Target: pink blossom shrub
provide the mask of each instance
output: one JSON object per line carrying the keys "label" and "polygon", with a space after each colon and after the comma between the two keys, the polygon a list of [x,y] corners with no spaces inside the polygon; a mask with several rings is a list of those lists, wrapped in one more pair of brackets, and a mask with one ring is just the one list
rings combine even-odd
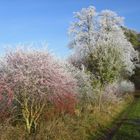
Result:
{"label": "pink blossom shrub", "polygon": [[18,101],[22,102],[22,99],[25,94],[31,101],[33,97],[37,97],[42,100],[46,99],[46,103],[51,102],[57,109],[62,111],[63,110],[67,112],[74,110],[75,105],[77,101],[76,100],[76,94],[77,84],[76,86],[77,81],[73,78],[72,74],[65,69],[59,60],[55,58],[47,52],[39,51],[28,51],[26,52],[22,50],[18,50],[20,51],[11,52],[7,54],[1,63],[1,75],[5,81],[14,92],[14,96],[17,100]]}
{"label": "pink blossom shrub", "polygon": [[0,79],[0,121],[3,122],[5,120],[10,117],[11,113],[10,111],[12,102],[13,100],[13,92],[6,83],[3,82],[1,78]]}
{"label": "pink blossom shrub", "polygon": [[61,112],[65,113],[74,114],[74,109],[77,102],[76,97],[75,98],[74,94],[62,94],[64,95],[60,97],[56,96],[53,96],[53,102],[55,106],[56,110],[56,113],[61,113]]}

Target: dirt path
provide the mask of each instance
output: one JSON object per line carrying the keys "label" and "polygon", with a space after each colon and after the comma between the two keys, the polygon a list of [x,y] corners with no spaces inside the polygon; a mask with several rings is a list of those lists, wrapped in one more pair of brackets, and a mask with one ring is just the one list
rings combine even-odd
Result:
{"label": "dirt path", "polygon": [[[107,130],[109,131],[105,132],[108,134],[104,135],[106,136],[98,140],[112,140],[115,135],[118,131],[122,125],[127,124],[127,125],[140,126],[140,119],[123,119],[119,122],[117,122],[113,128]],[[139,131],[140,133],[140,128]]]}
{"label": "dirt path", "polygon": [[[139,114],[134,117],[130,117],[132,116],[128,114],[130,113],[130,114],[132,113],[133,115],[133,109],[135,109],[135,103],[137,106],[136,106],[139,110],[140,109],[140,105],[139,107],[136,103],[137,103],[137,100],[140,102],[140,100],[139,96],[140,98],[140,94],[136,93],[137,96],[135,96],[139,98],[139,99],[137,99],[136,100],[135,102],[134,100],[134,104],[133,102],[131,109],[130,107],[128,108],[132,111],[129,111],[129,110],[124,113],[119,121],[115,122],[112,128],[108,129],[105,129],[107,130],[103,133],[105,134],[104,137],[97,139],[100,140],[125,140],[125,138],[119,137],[121,138],[116,138],[114,139],[114,136],[119,133],[121,127],[124,126],[128,126],[132,129],[130,131],[133,131],[133,128],[132,130],[133,127],[137,129],[135,130],[134,131],[137,131],[140,135],[140,118]],[[132,133],[134,132],[128,132],[131,133],[130,135],[134,134]],[[130,137],[130,140],[132,140],[134,139]],[[123,132],[120,133],[122,134],[125,135],[125,133],[123,134]],[[140,140],[140,137],[138,136],[139,137],[138,140]],[[137,110],[134,113],[134,115],[137,111]],[[137,140],[136,137],[135,140]]]}
{"label": "dirt path", "polygon": [[112,140],[112,139],[122,125],[127,119],[123,118],[122,119],[114,124],[112,128],[108,129],[104,132],[105,134],[105,136],[104,137],[97,139],[100,140]]}

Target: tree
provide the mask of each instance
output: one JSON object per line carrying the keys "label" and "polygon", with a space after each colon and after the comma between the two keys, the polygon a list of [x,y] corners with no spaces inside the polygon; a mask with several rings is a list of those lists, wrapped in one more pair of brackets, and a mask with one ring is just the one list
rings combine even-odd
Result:
{"label": "tree", "polygon": [[99,44],[104,42],[108,44],[112,44],[112,43],[120,50],[122,54],[121,53],[121,58],[124,64],[125,65],[124,70],[126,74],[124,75],[128,76],[130,76],[135,72],[133,71],[135,68],[135,63],[134,61],[138,59],[138,52],[134,50],[133,46],[132,45],[127,39],[122,29],[123,23],[123,18],[119,17],[115,12],[108,10],[103,10],[99,15],[99,23],[100,27],[99,32],[99,38],[98,42]]}
{"label": "tree", "polygon": [[129,41],[130,41],[133,46],[133,47],[139,51],[140,45],[140,33],[138,33],[138,32],[131,29],[125,28],[127,27],[122,27],[123,30],[125,35]]}
{"label": "tree", "polygon": [[96,84],[94,83],[98,82],[98,85],[99,83],[100,87],[105,87],[103,86],[113,82],[114,81],[119,79],[123,71],[124,66],[122,61],[121,58],[121,52],[114,46],[113,45],[115,44],[108,44],[110,45],[103,44],[105,45],[101,44],[104,46],[98,46],[91,55],[87,56],[86,63],[87,70],[94,74],[93,77],[94,87]]}
{"label": "tree", "polygon": [[[135,31],[131,30],[132,29],[122,28],[123,29],[125,34],[127,38],[132,44],[135,49],[139,52],[139,61],[140,59],[140,34]],[[140,81],[140,60],[138,63],[137,61],[135,72],[130,78],[130,80],[134,82],[135,84],[136,89],[140,89],[140,83],[139,85]]]}
{"label": "tree", "polygon": [[72,38],[72,39],[69,44],[69,47],[73,49],[74,49],[74,54],[73,56],[77,58],[79,62],[81,60],[90,52],[92,52],[93,48],[94,48],[96,32],[95,31],[95,18],[97,13],[96,12],[94,7],[92,6],[88,7],[90,8],[83,8],[80,12],[76,12],[74,16],[76,20],[72,23],[69,29],[69,33]]}
{"label": "tree", "polygon": [[[76,95],[77,83],[76,81],[71,74],[71,73],[66,70],[60,62],[47,52],[39,51],[28,51],[26,52],[22,50],[17,51],[8,53],[2,61],[0,67],[1,65],[0,72],[0,79],[4,79],[3,80],[9,87],[14,95],[13,105],[17,107],[16,108],[17,112],[21,114],[26,126],[28,133],[31,133],[33,129],[36,130],[36,128],[39,122],[39,120],[45,108],[49,107],[48,104],[54,106],[58,111],[67,112],[74,112],[74,109],[77,102]],[[2,85],[0,82],[0,89]]]}
{"label": "tree", "polygon": [[[121,26],[122,28],[123,19],[116,14],[116,13],[109,10],[106,10],[102,11],[98,14],[96,13],[95,8],[90,6],[86,10],[85,8],[83,9],[79,12],[75,13],[75,20],[71,26],[70,29],[70,33],[72,37],[72,39],[70,43],[71,48],[75,49],[73,54],[70,59],[74,62],[72,63],[75,64],[79,66],[79,68],[83,65],[87,68],[88,63],[86,59],[90,57],[90,59],[91,63],[94,58],[94,51],[101,47],[109,48],[104,46],[106,46],[115,47],[116,52],[120,52],[120,58],[124,66],[124,73],[128,76],[132,74],[135,67],[135,65],[132,61],[137,58],[137,53],[134,49],[131,44],[126,38],[123,32]],[[93,70],[92,71],[90,66],[90,71],[93,72],[93,71],[96,73],[92,73],[95,74],[97,73]],[[115,60],[120,62],[119,58]],[[93,65],[96,65],[94,61]],[[120,71],[119,68],[118,71]]]}
{"label": "tree", "polygon": [[93,53],[88,56],[87,55],[86,64],[87,70],[93,73],[92,80],[92,84],[95,89],[98,88],[99,92],[97,97],[98,97],[99,108],[101,109],[102,105],[102,101],[103,91],[106,86],[110,84],[119,79],[123,71],[124,66],[122,61],[121,58],[121,52],[114,46],[113,48],[113,44],[108,45],[102,44],[104,46],[100,46],[99,44],[98,48],[97,46]]}
{"label": "tree", "polygon": [[80,12],[75,13],[75,17],[74,15],[75,20],[71,26],[70,29],[70,34],[72,37],[72,39],[70,43],[71,48],[73,48],[73,53],[70,58],[71,62],[76,66],[81,69],[82,66],[84,65],[86,71],[89,71],[91,74],[91,78],[93,82],[93,87],[96,88],[98,87],[99,91],[98,98],[99,107],[101,110],[102,96],[102,92],[106,85],[110,83],[112,83],[120,78],[127,78],[133,74],[135,68],[135,64],[134,60],[138,59],[138,54],[134,49],[131,44],[126,38],[122,29],[123,23],[123,18],[119,17],[115,12],[108,10],[104,10],[97,14],[94,7],[91,6],[86,9],[87,8],[83,8]]}

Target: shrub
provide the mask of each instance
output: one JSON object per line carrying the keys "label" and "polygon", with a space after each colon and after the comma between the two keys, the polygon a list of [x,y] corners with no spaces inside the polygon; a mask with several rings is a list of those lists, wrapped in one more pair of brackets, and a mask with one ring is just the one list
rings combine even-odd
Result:
{"label": "shrub", "polygon": [[127,80],[123,80],[125,81],[121,81],[119,87],[119,91],[122,93],[131,93],[135,91],[135,88],[133,83]]}
{"label": "shrub", "polygon": [[0,122],[2,122],[6,120],[10,117],[11,113],[11,107],[13,99],[13,92],[6,83],[5,84],[2,78],[3,77],[0,77]]}
{"label": "shrub", "polygon": [[69,71],[69,74],[60,62],[47,52],[39,51],[30,51],[26,52],[22,50],[18,50],[20,51],[11,52],[6,55],[1,65],[1,78],[3,78],[5,83],[8,84],[14,93],[14,104],[19,112],[17,113],[21,113],[25,122],[28,131],[30,134],[32,128],[36,129],[39,119],[45,107],[48,107],[48,104],[52,104],[58,108],[58,110],[69,112],[74,112],[74,108],[76,104],[76,81],[73,77]]}

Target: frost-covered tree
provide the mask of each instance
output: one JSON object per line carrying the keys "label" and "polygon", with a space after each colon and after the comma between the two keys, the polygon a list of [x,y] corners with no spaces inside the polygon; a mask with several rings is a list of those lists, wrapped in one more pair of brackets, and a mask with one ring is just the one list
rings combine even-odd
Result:
{"label": "frost-covered tree", "polygon": [[107,44],[115,44],[111,46],[113,47],[117,47],[121,52],[121,56],[120,56],[125,66],[124,69],[127,74],[128,75],[134,74],[133,73],[133,71],[135,67],[135,65],[134,61],[137,60],[138,56],[138,54],[134,49],[132,45],[126,38],[122,29],[123,23],[123,18],[118,16],[115,12],[108,10],[103,10],[99,15],[99,35],[98,44],[106,43]]}
{"label": "frost-covered tree", "polygon": [[74,49],[75,53],[72,55],[79,61],[81,61],[88,53],[92,51],[95,46],[95,32],[96,34],[95,29],[96,31],[95,26],[96,22],[95,17],[96,19],[96,14],[95,7],[91,6],[88,9],[84,8],[79,12],[75,12],[74,16],[75,20],[71,25],[69,31],[69,33],[71,37],[71,41],[69,45],[69,47]]}
{"label": "frost-covered tree", "polygon": [[[124,72],[127,76],[132,74],[135,67],[134,63],[133,62],[137,57],[137,53],[134,49],[131,44],[126,38],[121,28],[123,24],[123,18],[119,17],[116,13],[109,10],[104,10],[97,14],[94,7],[91,6],[86,9],[87,8],[83,8],[80,12],[75,13],[75,20],[71,26],[70,29],[70,34],[72,37],[72,39],[70,43],[71,48],[74,50],[72,55],[70,58],[73,64],[74,64],[80,68],[83,64],[86,68],[88,64],[87,59],[88,57],[88,60],[90,55],[90,63],[92,63],[94,58],[94,51],[101,47],[103,48],[101,49],[107,48],[109,48],[105,46],[110,46],[115,47],[116,53],[120,51],[120,57],[119,59],[115,59],[116,63],[122,62],[124,66]],[[119,67],[118,69],[118,73],[120,71]],[[89,71],[93,72],[93,69]],[[108,63],[110,62],[109,60]],[[95,61],[93,64],[94,65]]]}

